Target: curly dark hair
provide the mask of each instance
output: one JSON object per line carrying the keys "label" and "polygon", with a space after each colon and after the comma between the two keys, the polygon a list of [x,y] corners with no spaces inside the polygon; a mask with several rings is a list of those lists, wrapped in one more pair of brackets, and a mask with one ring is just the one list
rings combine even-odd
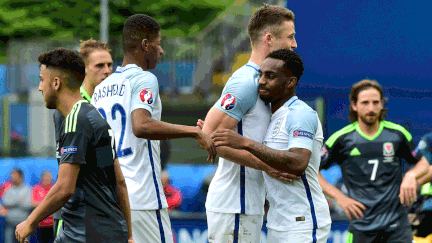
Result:
{"label": "curly dark hair", "polygon": [[[383,104],[384,106],[387,101],[387,100],[383,95],[383,90],[381,85],[375,80],[364,79],[354,84],[351,89],[349,98],[350,102],[349,111],[349,118],[348,118],[351,123],[355,122],[358,120],[358,116],[357,112],[352,109],[352,103],[357,103],[358,99],[358,95],[361,91],[373,88],[377,90],[380,94],[380,96]],[[381,111],[379,118],[379,121],[385,120],[387,113],[388,109],[384,107]]]}
{"label": "curly dark hair", "polygon": [[64,48],[56,48],[56,49],[46,52],[39,54],[38,60],[41,65],[45,65],[49,69],[54,69],[64,73],[67,75],[66,82],[67,87],[71,89],[78,89],[82,84],[84,80],[85,76],[85,64],[81,56],[77,51],[71,50]]}
{"label": "curly dark hair", "polygon": [[260,8],[254,13],[249,22],[247,31],[253,45],[257,43],[264,31],[270,31],[274,35],[279,38],[282,32],[282,24],[286,21],[291,21],[295,23],[295,18],[294,13],[290,10],[284,7],[275,5],[270,5],[264,4],[264,6]]}
{"label": "curly dark hair", "polygon": [[280,60],[284,61],[285,65],[285,68],[291,72],[291,74],[297,78],[297,86],[303,74],[305,67],[304,69],[303,61],[300,55],[293,51],[288,49],[281,49],[272,52],[265,58],[271,58]]}
{"label": "curly dark hair", "polygon": [[135,50],[141,43],[142,39],[147,39],[151,41],[156,37],[157,37],[161,29],[160,24],[156,20],[149,16],[144,14],[137,14],[128,18],[125,23],[123,29],[123,47],[125,52],[130,52]]}

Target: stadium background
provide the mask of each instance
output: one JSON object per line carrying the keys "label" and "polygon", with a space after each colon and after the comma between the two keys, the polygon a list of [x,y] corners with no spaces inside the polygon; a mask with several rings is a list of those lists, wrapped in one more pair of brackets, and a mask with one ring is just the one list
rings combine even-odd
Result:
{"label": "stadium background", "polygon": [[[319,112],[327,137],[347,124],[349,88],[352,84],[365,78],[375,79],[383,85],[388,102],[388,119],[404,126],[412,133],[414,142],[418,142],[422,135],[432,130],[431,118],[432,90],[432,43],[431,21],[428,13],[432,6],[430,1],[375,0],[367,1],[349,1],[341,0],[323,1],[311,0],[306,2],[300,1],[264,1],[268,3],[284,5],[295,12],[298,52],[303,58],[306,69],[297,91],[299,98],[304,99]],[[1,150],[0,171],[0,182],[7,180],[12,167],[18,166],[24,169],[26,184],[33,185],[38,183],[41,170],[50,169],[56,176],[57,166],[54,156],[54,135],[51,112],[44,107],[42,97],[37,90],[39,69],[37,63],[38,53],[51,48],[61,46],[77,49],[80,39],[100,39],[101,6],[99,1],[63,0],[34,1],[2,0],[0,6],[0,96],[1,101],[0,146]],[[155,17],[162,24],[164,40],[162,44],[165,54],[162,61],[154,73],[160,82],[164,109],[162,119],[169,122],[190,125],[194,125],[198,118],[204,118],[208,110],[218,97],[225,82],[233,71],[246,63],[250,54],[250,48],[246,33],[246,26],[252,12],[264,2],[255,0],[216,0],[162,1],[108,0],[109,16],[109,42],[113,50],[113,58],[118,66],[121,61],[121,27],[127,17],[136,13],[145,13]],[[205,196],[202,191],[204,179],[213,173],[216,167],[206,163],[206,154],[191,139],[172,140],[167,168],[171,176],[173,185],[181,189],[184,197],[180,212],[172,215],[173,228],[179,242],[207,242],[205,215],[190,212],[196,205]],[[335,219],[329,242],[343,242],[346,235],[346,222]],[[341,178],[337,168],[333,167],[325,175],[335,184]],[[0,226],[0,242],[3,233]]]}

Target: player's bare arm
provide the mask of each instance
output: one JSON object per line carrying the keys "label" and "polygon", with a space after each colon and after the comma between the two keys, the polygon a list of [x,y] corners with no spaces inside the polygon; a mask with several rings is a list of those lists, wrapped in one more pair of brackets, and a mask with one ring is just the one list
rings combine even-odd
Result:
{"label": "player's bare arm", "polygon": [[[428,172],[424,175],[421,177],[417,179],[417,185],[420,186],[421,186],[431,181],[432,181],[432,166],[429,166]],[[423,157],[423,158],[427,159],[424,157]]]}
{"label": "player's bare arm", "polygon": [[129,200],[126,182],[122,172],[120,166],[118,159],[116,158],[114,161],[114,168],[116,180],[117,190],[117,200],[121,210],[123,213],[127,224],[128,230],[128,243],[133,243],[132,230],[131,213]]}
{"label": "player's bare arm", "polygon": [[427,174],[429,170],[429,164],[425,157],[423,156],[416,164],[412,169],[407,172],[404,176],[401,184],[399,197],[402,204],[410,205],[416,201],[417,201],[417,187],[418,189],[417,179],[418,179]]}
{"label": "player's bare arm", "polygon": [[247,150],[266,164],[278,170],[297,175],[302,175],[306,169],[310,160],[311,152],[310,150],[299,148],[292,148],[289,150],[275,150],[253,140],[246,138],[231,130],[227,129],[221,129],[216,131],[212,134],[212,138],[214,141],[217,148],[221,146],[227,146],[231,148]]}
{"label": "player's bare arm", "polygon": [[364,216],[363,211],[367,209],[366,208],[363,204],[349,197],[344,194],[338,189],[327,181],[322,175],[319,171],[318,176],[319,183],[323,190],[324,194],[334,199],[338,205],[342,208],[349,219],[350,220],[354,219],[353,218],[357,219]]}
{"label": "player's bare arm", "polygon": [[58,177],[57,181],[54,186],[50,189],[46,196],[38,207],[34,209],[27,219],[16,227],[16,231],[15,233],[16,237],[20,243],[24,242],[25,238],[31,234],[39,223],[46,218],[64,206],[71,197],[75,191],[76,183],[78,176],[80,168],[80,164],[62,163],[59,167]]}
{"label": "player's bare arm", "polygon": [[185,138],[190,137],[195,139],[203,149],[207,150],[208,154],[208,161],[214,162],[216,155],[216,150],[214,146],[213,142],[209,136],[204,133],[197,127],[172,124],[156,120],[152,118],[150,112],[144,109],[136,109],[131,113],[132,121],[132,126],[133,132],[136,137],[154,140],[165,140],[179,138]]}
{"label": "player's bare arm", "polygon": [[[217,146],[216,150],[219,156],[241,165],[247,166],[255,169],[264,171],[271,176],[277,179],[290,182],[293,179],[299,179],[299,177],[288,173],[283,173],[275,168],[268,165],[252,154],[248,151],[231,148],[227,146]],[[234,130],[238,123],[238,121],[230,116],[219,110],[213,107],[212,107],[208,113],[202,128],[203,132],[209,135],[213,134],[216,131],[222,129],[228,129],[235,133],[237,133]],[[199,123],[198,121],[197,126],[200,126]],[[242,137],[241,135],[238,136]]]}

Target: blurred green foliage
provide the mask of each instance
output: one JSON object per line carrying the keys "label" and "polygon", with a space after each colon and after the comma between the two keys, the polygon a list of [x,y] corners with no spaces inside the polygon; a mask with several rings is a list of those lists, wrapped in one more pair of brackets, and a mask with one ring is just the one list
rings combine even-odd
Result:
{"label": "blurred green foliage", "polygon": [[[0,43],[0,56],[5,51],[7,40],[12,39],[28,39],[42,37],[48,37],[57,40],[69,40],[73,38],[86,39],[90,38],[99,39],[100,21],[100,0],[49,0],[45,1],[39,0],[0,0]],[[161,25],[163,30],[162,35],[167,38],[186,38],[194,36],[217,16],[221,12],[235,0],[148,0],[144,1],[136,0],[109,0],[110,38],[120,38],[123,25],[128,16],[139,13],[150,15],[156,19]]]}

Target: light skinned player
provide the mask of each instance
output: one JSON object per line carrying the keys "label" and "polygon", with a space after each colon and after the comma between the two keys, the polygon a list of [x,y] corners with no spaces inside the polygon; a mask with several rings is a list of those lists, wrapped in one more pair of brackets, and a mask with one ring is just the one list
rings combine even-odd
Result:
{"label": "light skinned player", "polygon": [[[248,25],[248,33],[252,47],[251,57],[248,63],[236,71],[230,78],[224,88],[221,96],[207,114],[203,127],[205,133],[210,135],[218,129],[229,129],[234,130],[246,137],[259,142],[263,141],[265,133],[270,121],[271,113],[270,106],[259,98],[258,91],[259,69],[267,55],[272,51],[283,48],[292,49],[298,48],[295,38],[295,20],[293,12],[281,6],[265,5],[254,13]],[[209,242],[248,242],[259,243],[260,239],[263,220],[265,196],[264,179],[261,171],[265,171],[274,176],[287,180],[291,179],[280,174],[280,171],[267,165],[248,152],[223,146],[217,148],[217,152],[220,157],[217,170],[209,188],[206,203],[206,208]]]}
{"label": "light skinned player", "polygon": [[161,56],[164,52],[160,44],[161,40],[160,25],[152,18],[146,15],[139,14],[131,16],[127,19],[123,29],[123,38],[124,56],[122,66],[117,68],[115,72],[96,87],[92,99],[92,103],[106,119],[113,130],[116,141],[116,148],[120,164],[128,186],[131,205],[132,226],[134,239],[136,243],[153,242],[173,242],[173,237],[167,209],[167,204],[161,181],[160,146],[159,140],[190,137],[195,139],[201,147],[208,151],[208,160],[213,162],[216,154],[212,139],[195,126],[176,125],[160,121],[162,109],[157,78],[148,70],[156,68]]}
{"label": "light skinned player", "polygon": [[[373,80],[365,79],[353,85],[350,92],[350,110],[349,119],[352,123],[330,136],[323,146],[321,167],[325,169],[333,163],[340,163],[344,182],[349,194],[345,195],[330,183],[319,173],[320,184],[325,194],[334,199],[344,210],[350,221],[347,243],[360,242],[364,243],[373,242],[401,242],[412,243],[413,236],[407,215],[407,211],[404,205],[410,205],[417,200],[417,185],[416,180],[427,173],[429,167],[428,162],[422,157],[421,153],[413,154],[415,146],[410,133],[400,125],[385,120],[387,110],[384,107],[383,89],[379,83]],[[415,166],[402,176],[402,159]]]}
{"label": "light skinned player", "polygon": [[27,237],[42,220],[61,208],[63,224],[54,242],[86,242],[90,241],[107,242],[133,242],[130,235],[131,230],[130,211],[126,184],[115,153],[113,140],[108,123],[104,120],[95,108],[81,97],[80,88],[85,76],[85,64],[78,52],[61,48],[41,54],[38,59],[41,65],[39,90],[42,91],[46,107],[50,109],[56,109],[66,118],[61,125],[59,137],[60,156],[58,177],[57,181],[40,204],[30,215],[27,219],[16,227],[16,237],[21,243]]}
{"label": "light skinned player", "polygon": [[[111,51],[107,43],[96,40],[90,39],[91,40],[81,41],[79,52],[85,63],[85,76],[83,84],[80,88],[81,96],[89,102],[91,102],[91,96],[93,95],[94,89],[99,84],[112,73],[112,69],[113,61],[110,53]],[[53,118],[54,118],[57,160],[60,162],[61,156],[60,156],[59,137],[61,125],[64,120],[64,116],[57,110],[55,110]],[[53,214],[54,220],[53,230],[55,236],[59,232],[62,225],[60,211]]]}
{"label": "light skinned player", "polygon": [[286,49],[271,52],[262,64],[260,72],[259,88],[260,98],[265,101],[271,103],[272,117],[263,144],[245,137],[230,129],[217,130],[212,136],[216,147],[225,146],[235,149],[241,149],[249,152],[270,166],[292,174],[301,175],[301,178],[290,183],[283,182],[263,173],[269,206],[267,218],[267,241],[274,243],[292,243],[296,242],[315,243],[326,243],[330,232],[331,222],[329,207],[318,181],[318,176],[320,161],[320,153],[323,143],[323,131],[317,113],[305,103],[296,96],[296,88],[304,71],[303,61],[299,55],[293,51]]}

